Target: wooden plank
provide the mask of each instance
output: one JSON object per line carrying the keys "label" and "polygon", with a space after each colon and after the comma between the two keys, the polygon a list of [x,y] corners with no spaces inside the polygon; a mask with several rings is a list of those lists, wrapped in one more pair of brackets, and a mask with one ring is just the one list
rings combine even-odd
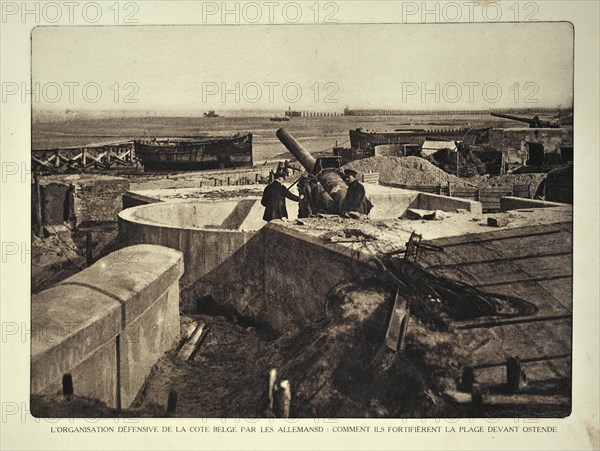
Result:
{"label": "wooden plank", "polygon": [[[455,252],[453,257],[462,256],[461,260],[454,258],[439,261],[441,263],[428,265],[428,270],[432,270],[445,267],[459,267],[465,270],[469,270],[469,267],[476,266],[485,263],[493,263],[512,262],[516,264],[526,272],[526,267],[534,266],[533,271],[538,270],[535,268],[546,268],[549,264],[540,260],[546,259],[554,261],[557,258],[565,258],[572,263],[572,254],[569,252],[545,253],[527,255],[524,251],[522,255],[517,256],[498,252],[492,252],[488,249],[482,249],[482,246],[471,246],[466,249],[460,249],[464,252]],[[557,261],[557,266],[559,269],[558,274],[567,274],[571,271],[565,271],[561,265]],[[483,250],[478,254],[478,248]],[[547,274],[543,274],[536,277],[540,277]],[[543,249],[538,250],[543,252]]]}
{"label": "wooden plank", "polygon": [[457,329],[456,333],[463,349],[469,356],[469,365],[474,366],[491,362],[500,361],[512,356],[518,356],[522,359],[540,358],[554,355],[571,354],[571,318],[549,320],[542,322],[535,322],[511,324],[505,324],[500,327],[468,329]]}
{"label": "wooden plank", "polygon": [[558,279],[554,280],[539,281],[538,284],[544,291],[548,293],[562,305],[567,311],[572,312],[573,298],[573,284],[572,279]]}
{"label": "wooden plank", "polygon": [[[556,406],[562,406],[566,407],[570,405],[570,397],[554,395],[515,394],[511,395],[490,395],[488,394],[483,396],[483,406],[521,406],[525,405]],[[443,393],[449,401],[459,404],[472,404],[472,394],[453,391],[447,391]]]}
{"label": "wooden plank", "polygon": [[[386,334],[385,343],[390,350],[397,352],[401,343],[403,336],[403,332],[405,333],[408,325],[409,315],[409,308],[407,300],[401,296],[399,289],[396,293],[394,304]],[[400,350],[403,350],[403,346],[400,346]]]}
{"label": "wooden plank", "polygon": [[542,316],[550,314],[562,315],[571,313],[571,311],[565,307],[566,299],[559,294],[559,298],[550,292],[546,291],[539,285],[543,282],[524,281],[526,282],[512,282],[500,285],[492,286],[485,288],[481,288],[481,290],[488,293],[512,296],[525,300],[534,304],[539,310],[535,316]]}
{"label": "wooden plank", "polygon": [[516,263],[524,272],[533,278],[542,278],[557,275],[572,274],[573,267],[571,254],[567,255],[562,255],[546,257],[536,257]]}
{"label": "wooden plank", "polygon": [[534,236],[543,236],[549,234],[564,232],[564,223],[558,223],[554,224],[549,224],[537,225],[503,229],[470,234],[460,235],[452,237],[446,237],[427,241],[427,243],[443,247],[461,245],[467,243],[478,242],[476,243],[491,242],[501,240]]}

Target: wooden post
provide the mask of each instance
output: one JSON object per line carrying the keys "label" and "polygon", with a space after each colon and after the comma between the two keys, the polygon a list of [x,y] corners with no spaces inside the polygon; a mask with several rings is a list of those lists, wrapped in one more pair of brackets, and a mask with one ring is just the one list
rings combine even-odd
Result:
{"label": "wooden post", "polygon": [[476,201],[480,201],[481,197],[481,190],[478,188],[476,191]]}
{"label": "wooden post", "polygon": [[172,388],[169,392],[168,396],[167,407],[167,412],[171,414],[171,415],[175,415],[176,414],[177,402],[177,392],[173,389]]}
{"label": "wooden post", "polygon": [[274,410],[274,395],[277,373],[277,369],[270,369],[268,376],[268,412],[270,416],[274,414],[273,408]]}
{"label": "wooden post", "polygon": [[39,182],[39,175],[34,175],[35,200],[35,234],[39,237],[43,237],[43,227],[42,220],[43,222],[42,213],[42,207],[41,190]]}
{"label": "wooden post", "polygon": [[463,367],[461,380],[462,384],[462,389],[466,392],[473,392],[473,386],[475,382],[475,375],[474,368],[470,366]]}
{"label": "wooden post", "polygon": [[74,390],[72,376],[70,373],[67,373],[63,375],[62,380],[62,388],[63,396],[68,400],[70,400],[74,393]]}
{"label": "wooden post", "polygon": [[93,246],[92,233],[93,232],[89,231],[86,234],[86,267],[92,266],[91,265],[93,261]]}
{"label": "wooden post", "polygon": [[459,151],[457,147],[456,152],[456,177],[459,177]]}
{"label": "wooden post", "polygon": [[453,196],[452,195],[451,187],[451,183],[449,180],[447,183],[447,192],[449,197]]}
{"label": "wooden post", "polygon": [[481,388],[479,384],[474,383],[472,388],[471,397],[471,417],[475,418],[477,417],[481,417],[483,412],[483,397]]}
{"label": "wooden post", "polygon": [[275,393],[274,406],[274,412],[276,417],[281,418],[289,418],[290,414],[291,398],[291,390],[289,380],[285,380],[279,383],[278,389]]}
{"label": "wooden post", "polygon": [[228,177],[227,180],[227,186],[230,186],[230,177]]}
{"label": "wooden post", "polygon": [[508,392],[511,393],[517,392],[520,386],[521,372],[521,365],[520,361],[518,357],[512,357],[507,359],[506,364],[507,388]]}

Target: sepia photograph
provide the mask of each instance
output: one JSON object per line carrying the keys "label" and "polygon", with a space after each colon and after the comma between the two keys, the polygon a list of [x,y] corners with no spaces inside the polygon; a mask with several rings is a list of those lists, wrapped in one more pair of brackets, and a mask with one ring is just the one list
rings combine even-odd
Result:
{"label": "sepia photograph", "polygon": [[584,1],[345,1],[18,1],[0,0],[0,450],[240,449],[257,450],[600,449],[600,325],[599,245],[600,3]]}
{"label": "sepia photograph", "polygon": [[571,414],[573,267],[573,167],[577,164],[573,145],[574,29],[568,22],[479,24],[338,24],[231,26],[36,27],[31,36],[32,103],[31,118],[31,413],[37,417],[328,418],[561,418]]}

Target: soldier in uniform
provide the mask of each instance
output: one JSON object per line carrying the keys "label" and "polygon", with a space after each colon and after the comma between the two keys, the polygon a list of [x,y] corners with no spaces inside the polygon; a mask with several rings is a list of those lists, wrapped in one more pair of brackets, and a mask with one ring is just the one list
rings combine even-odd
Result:
{"label": "soldier in uniform", "polygon": [[365,188],[357,179],[357,171],[350,169],[346,169],[344,172],[345,178],[348,185],[347,193],[342,206],[342,214],[346,214],[349,212],[357,212],[366,215],[368,215],[372,207],[372,204],[366,196]]}
{"label": "soldier in uniform", "polygon": [[263,217],[264,221],[270,221],[276,219],[288,218],[285,199],[287,198],[293,201],[298,202],[301,198],[289,192],[289,190],[280,182],[285,178],[285,174],[279,171],[274,174],[274,180],[264,189],[261,204],[266,208]]}

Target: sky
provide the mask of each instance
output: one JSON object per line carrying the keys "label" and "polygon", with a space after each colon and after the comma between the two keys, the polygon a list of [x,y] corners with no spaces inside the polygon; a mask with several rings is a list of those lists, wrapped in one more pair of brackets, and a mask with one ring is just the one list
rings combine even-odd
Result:
{"label": "sky", "polygon": [[573,29],[569,23],[531,23],[342,25],[159,26],[37,27],[32,33],[32,82],[40,94],[34,102],[34,110],[67,110],[218,111],[251,109],[278,110],[340,111],[344,108],[429,109],[482,109],[538,107],[573,107]]}

